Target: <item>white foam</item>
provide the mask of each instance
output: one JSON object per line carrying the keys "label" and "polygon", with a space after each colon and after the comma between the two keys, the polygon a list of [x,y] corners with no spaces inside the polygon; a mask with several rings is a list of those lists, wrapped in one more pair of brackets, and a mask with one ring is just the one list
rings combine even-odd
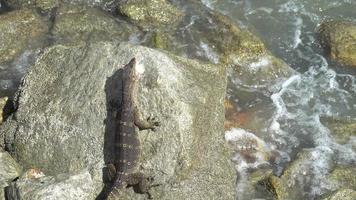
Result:
{"label": "white foam", "polygon": [[253,62],[249,64],[249,69],[253,70],[254,71],[258,71],[258,70],[271,64],[271,62],[269,58],[270,57],[265,57],[267,56],[263,57],[259,58],[260,59],[256,62]]}
{"label": "white foam", "polygon": [[210,47],[209,45],[203,42],[200,42],[200,46],[202,50],[203,49],[205,55],[209,60],[211,62],[215,64],[218,64],[219,62],[219,57],[215,51],[211,48]]}
{"label": "white foam", "polygon": [[293,45],[293,49],[295,49],[302,43],[301,36],[302,31],[303,21],[301,17],[297,17],[299,18],[296,18],[296,20],[295,24],[296,28],[294,36]]}

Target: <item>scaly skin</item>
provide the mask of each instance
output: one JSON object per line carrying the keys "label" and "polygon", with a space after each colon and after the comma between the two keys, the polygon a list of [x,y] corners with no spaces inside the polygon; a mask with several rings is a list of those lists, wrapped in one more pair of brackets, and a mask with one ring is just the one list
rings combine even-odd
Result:
{"label": "scaly skin", "polygon": [[135,171],[138,165],[138,161],[140,154],[140,144],[137,132],[134,130],[136,125],[140,130],[149,129],[154,130],[160,124],[153,118],[149,118],[146,120],[142,120],[137,107],[137,101],[138,77],[135,70],[136,61],[134,57],[123,69],[122,109],[119,127],[119,131],[115,137],[115,147],[118,152],[115,165],[108,165],[109,170],[116,171],[114,181],[109,194],[108,199],[118,199],[121,189],[129,185],[138,185],[141,193],[148,193],[150,179],[140,173],[136,173]]}

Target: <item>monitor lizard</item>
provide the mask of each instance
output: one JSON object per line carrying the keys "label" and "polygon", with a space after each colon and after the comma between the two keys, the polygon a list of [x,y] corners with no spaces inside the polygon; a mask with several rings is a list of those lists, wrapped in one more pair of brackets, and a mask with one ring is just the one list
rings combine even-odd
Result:
{"label": "monitor lizard", "polygon": [[134,58],[123,68],[122,89],[122,106],[121,117],[119,123],[119,130],[115,136],[115,146],[117,158],[114,164],[108,164],[109,174],[113,180],[112,186],[110,188],[108,194],[107,199],[119,199],[120,194],[120,190],[128,186],[132,186],[136,185],[139,190],[138,193],[147,193],[150,186],[151,179],[145,176],[141,173],[137,172],[138,162],[137,164],[140,154],[140,142],[138,138],[138,134],[135,130],[135,125],[141,130],[150,129],[154,131],[156,127],[161,124],[153,118],[149,117],[146,121],[142,119],[138,110],[137,101],[137,94],[139,77],[136,71],[136,59]]}

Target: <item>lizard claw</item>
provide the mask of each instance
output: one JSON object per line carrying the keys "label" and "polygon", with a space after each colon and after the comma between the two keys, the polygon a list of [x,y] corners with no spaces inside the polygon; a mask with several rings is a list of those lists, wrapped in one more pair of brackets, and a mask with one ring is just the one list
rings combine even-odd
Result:
{"label": "lizard claw", "polygon": [[157,117],[153,117],[149,116],[147,119],[147,121],[150,125],[150,129],[153,131],[155,131],[158,126],[160,126],[160,122],[155,118]]}

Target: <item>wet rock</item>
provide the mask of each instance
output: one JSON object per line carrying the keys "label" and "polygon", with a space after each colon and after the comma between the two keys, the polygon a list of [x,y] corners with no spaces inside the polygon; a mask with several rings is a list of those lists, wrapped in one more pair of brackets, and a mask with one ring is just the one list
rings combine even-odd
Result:
{"label": "wet rock", "polygon": [[0,148],[0,200],[4,200],[5,199],[4,194],[4,189],[8,184],[8,183],[19,176],[22,170],[22,169],[18,164],[10,155],[10,154],[4,151]]}
{"label": "wet rock", "polygon": [[45,11],[47,11],[51,9],[59,6],[59,4],[63,2],[66,3],[74,5],[81,5],[93,7],[99,7],[104,10],[108,11],[112,11],[116,8],[119,3],[119,0],[5,0],[9,7],[18,9],[19,8],[39,8]]}
{"label": "wet rock", "polygon": [[13,59],[26,49],[31,47],[34,48],[40,46],[41,44],[40,40],[43,39],[45,34],[47,33],[48,27],[47,25],[37,13],[32,10],[24,9],[10,12],[0,15],[0,63],[9,61]]}
{"label": "wet rock", "polygon": [[[140,113],[145,117],[156,116],[162,124],[156,132],[143,131],[138,135],[142,145],[140,166],[141,172],[154,178],[155,187],[151,188],[150,192],[155,199],[208,199],[213,198],[234,199],[236,177],[223,136],[224,110],[223,106],[226,84],[226,76],[224,68],[162,53],[162,52],[144,47],[108,42],[100,42],[72,46],[59,45],[48,48],[37,61],[25,78],[19,90],[17,99],[18,111],[2,125],[1,131],[7,133],[6,141],[8,149],[12,151],[17,160],[27,169],[35,166],[49,176],[55,176],[62,173],[72,173],[89,168],[101,178],[104,163],[112,162],[115,154],[113,147],[114,136],[117,126],[117,120],[115,113],[119,112],[120,96],[120,70],[132,57],[136,57],[139,69],[144,71],[141,77],[138,96]],[[145,195],[135,193],[132,188],[126,188],[121,199],[144,199]]]}
{"label": "wet rock", "polygon": [[328,178],[329,180],[330,181],[337,184],[339,188],[346,188],[356,190],[356,169],[353,167],[346,167],[338,166],[340,167],[336,167],[331,173]]}
{"label": "wet rock", "polygon": [[243,129],[234,128],[225,132],[225,138],[236,153],[233,159],[238,174],[237,183],[237,195],[238,199],[253,199],[265,197],[260,195],[265,195],[269,193],[262,187],[260,187],[261,183],[268,179],[272,174],[272,166],[269,161],[275,156],[275,152],[271,149],[269,145],[252,133],[247,131]]}
{"label": "wet rock", "polygon": [[7,4],[9,7],[18,9],[21,8],[39,8],[46,11],[47,10],[49,10],[59,5],[59,0],[5,0]]}
{"label": "wet rock", "polygon": [[37,174],[34,174],[35,170],[30,170],[24,174],[25,176],[12,183],[5,189],[7,199],[21,200],[20,199],[26,200],[30,200],[34,199],[38,200],[51,199],[55,200],[70,199],[76,199],[80,200],[95,199],[97,191],[94,190],[94,185],[97,184],[93,178],[88,170],[84,170],[80,172],[73,174],[62,174],[55,176],[46,176],[42,173],[38,172]]}
{"label": "wet rock", "polygon": [[327,54],[334,60],[342,64],[351,66],[356,67],[356,22],[340,21],[326,21],[321,24],[318,29],[320,36],[321,43],[325,49]]}
{"label": "wet rock", "polygon": [[168,32],[162,31],[155,31],[151,36],[146,45],[167,50],[174,53],[185,56],[215,63],[223,63],[233,68],[227,72],[233,77],[238,78],[244,85],[251,86],[257,85],[260,86],[271,85],[280,79],[288,77],[294,72],[290,66],[280,59],[277,58],[271,54],[260,39],[246,28],[239,26],[227,17],[206,7],[200,1],[186,0],[184,1],[178,1],[177,6],[180,10],[184,10],[184,18],[175,31]]}
{"label": "wet rock", "polygon": [[139,31],[135,26],[131,25],[124,21],[115,18],[105,12],[98,9],[85,6],[79,6],[64,4],[57,10],[57,16],[56,16],[52,32],[54,37],[57,41],[57,43],[76,43],[84,41],[117,40],[123,40],[128,41],[130,34],[134,34]]}
{"label": "wet rock", "polygon": [[266,185],[271,187],[267,189],[276,195],[276,199],[280,200],[291,199],[314,199],[319,196],[332,189],[334,187],[325,181],[324,178],[329,172],[329,166],[332,161],[330,158],[325,158],[321,156],[320,151],[329,151],[326,149],[322,149],[310,150],[306,149],[299,153],[298,153],[297,157],[286,169],[283,173],[281,177],[274,176],[270,177]]}
{"label": "wet rock", "polygon": [[339,190],[335,193],[329,197],[328,197],[323,200],[352,200],[356,199],[356,192],[355,190],[347,189],[341,189]]}
{"label": "wet rock", "polygon": [[356,141],[351,138],[356,137],[356,121],[352,120],[340,119],[329,117],[323,117],[322,119],[321,117],[321,122],[327,126],[330,130],[330,132],[335,139],[337,143],[342,144],[351,144],[354,150],[356,150]]}
{"label": "wet rock", "polygon": [[134,23],[146,30],[157,28],[167,28],[167,26],[173,26],[180,22],[181,18],[182,20],[183,13],[166,0],[129,0],[120,4],[118,9],[121,14],[128,17]]}

